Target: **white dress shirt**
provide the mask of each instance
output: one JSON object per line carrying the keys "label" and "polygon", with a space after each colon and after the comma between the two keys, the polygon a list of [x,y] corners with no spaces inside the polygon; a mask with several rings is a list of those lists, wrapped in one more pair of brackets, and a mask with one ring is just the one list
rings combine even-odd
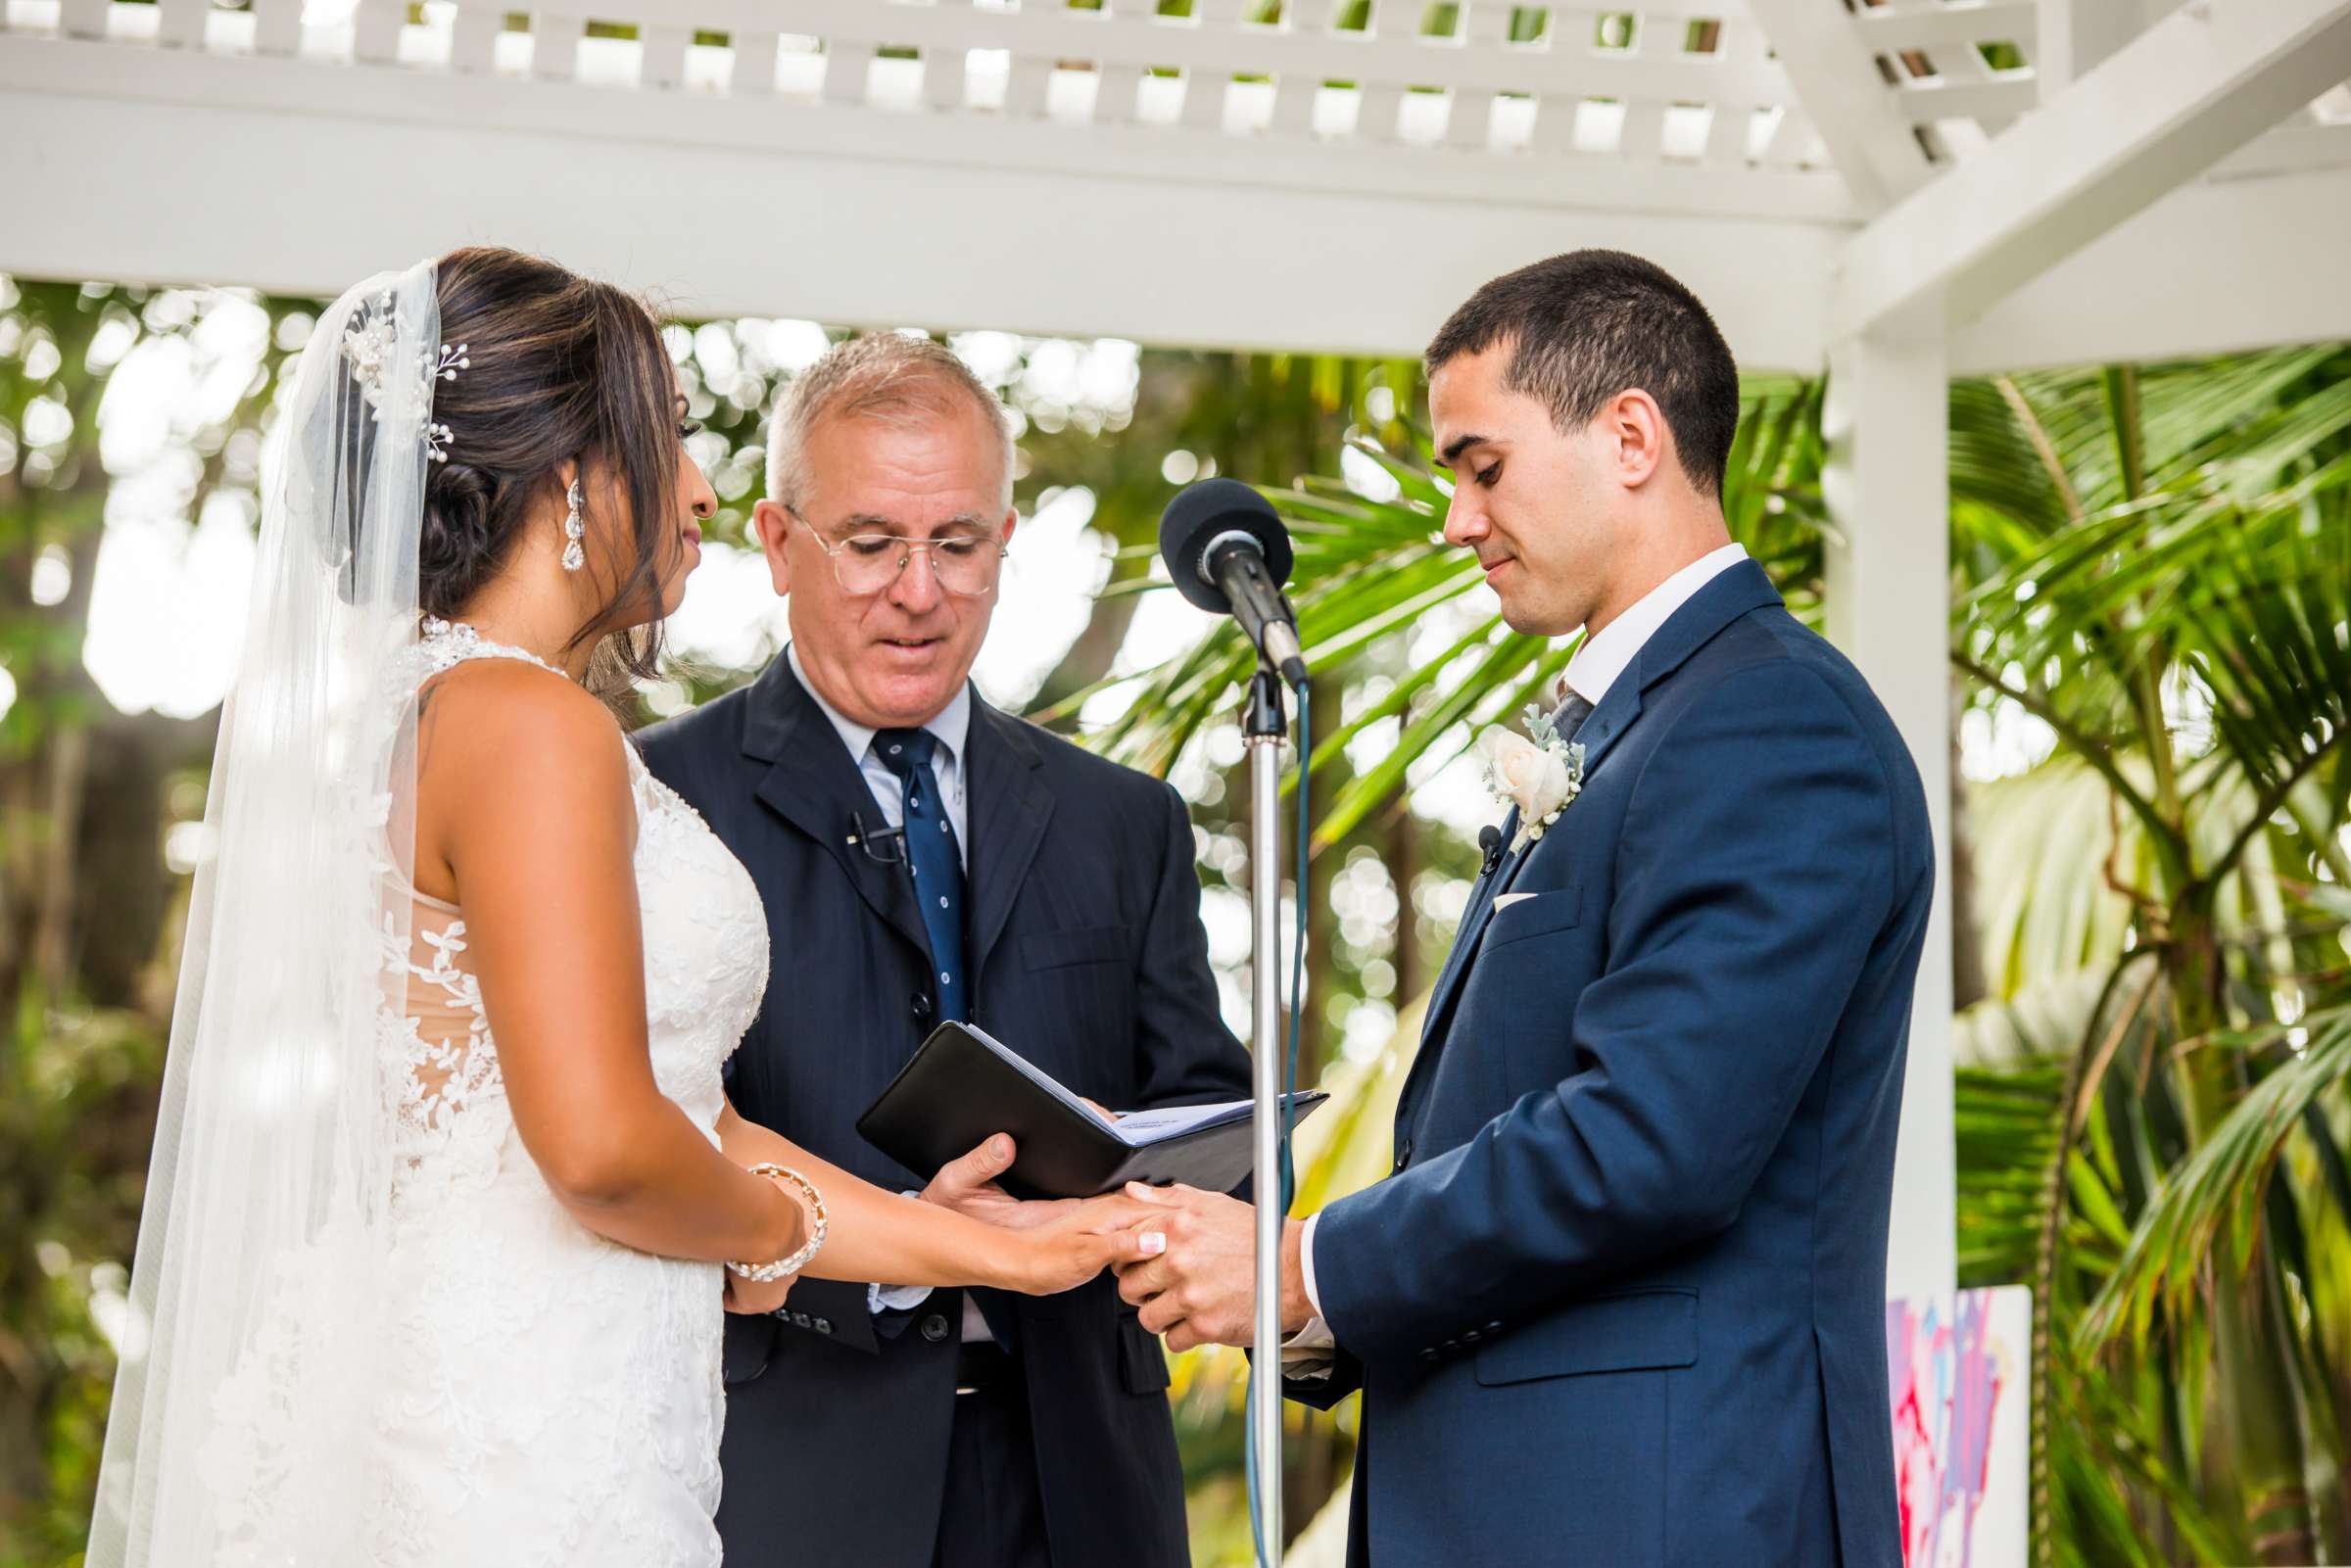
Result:
{"label": "white dress shirt", "polygon": [[[953,697],[941,711],[919,727],[936,738],[932,764],[946,814],[954,830],[959,856],[969,867],[965,760],[972,702],[969,686],[960,684]],[[903,788],[898,777],[889,771],[873,742],[876,730],[849,719],[833,707],[808,678],[793,645],[788,644],[785,653],[793,674],[838,733],[849,756],[855,759],[880,812],[890,829],[900,828],[903,818]]]}
{"label": "white dress shirt", "polygon": [[[947,706],[920,727],[937,739],[931,762],[960,857],[969,871],[965,763],[972,702],[968,685],[960,685]],[[861,774],[888,828],[899,829],[903,821],[903,784],[887,766],[874,743],[876,729],[854,722],[833,707],[808,678],[794,647],[789,643],[785,652],[792,673],[833,726]],[[888,1308],[910,1309],[929,1297],[931,1287],[871,1285],[868,1294],[869,1310],[877,1313]],[[966,1295],[961,1337],[966,1341],[985,1341],[993,1338],[977,1307]]]}
{"label": "white dress shirt", "polygon": [[[1734,543],[1719,547],[1677,570],[1600,631],[1584,639],[1561,677],[1566,688],[1596,707],[1656,631],[1697,593],[1724,571],[1750,557],[1742,546]],[[1301,1284],[1315,1314],[1303,1328],[1282,1343],[1285,1374],[1313,1376],[1319,1365],[1325,1370],[1335,1341],[1321,1310],[1316,1280],[1313,1249],[1319,1214],[1307,1218],[1301,1240]]]}

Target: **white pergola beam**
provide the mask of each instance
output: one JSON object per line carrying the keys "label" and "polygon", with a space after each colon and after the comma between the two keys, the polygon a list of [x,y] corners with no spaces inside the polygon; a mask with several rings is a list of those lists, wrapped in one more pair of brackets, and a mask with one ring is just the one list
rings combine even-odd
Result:
{"label": "white pergola beam", "polygon": [[1951,674],[1949,668],[1947,356],[1939,330],[1910,337],[1879,332],[1832,345],[1823,430],[1830,453],[1822,490],[1837,530],[1830,545],[1825,601],[1830,636],[1862,671],[1897,727],[1921,776],[1934,836],[1935,891],[1916,982],[1897,1142],[1887,1282],[1888,1297],[1918,1299],[1954,1289],[1956,1272],[1954,1121],[1951,1050],[1953,982],[1950,886]]}
{"label": "white pergola beam", "polygon": [[2351,0],[2192,0],[2047,100],[2039,111],[1869,224],[1847,247],[1827,309],[1831,340],[1857,337],[1925,309],[1940,309],[1953,325],[1969,322],[2001,297],[2204,170],[2351,73]]}
{"label": "white pergola beam", "polygon": [[1750,0],[1749,10],[1767,35],[1799,103],[1860,205],[1873,212],[1920,187],[1933,171],[1907,119],[1879,71],[1873,50],[1849,15],[1832,0]]}
{"label": "white pergola beam", "polygon": [[2203,356],[2291,344],[2351,340],[2351,288],[2344,287],[2345,258],[2351,257],[2351,165],[2328,169],[2194,183],[2172,193],[2041,274],[1952,334],[1951,372],[1968,375],[2066,365]]}
{"label": "white pergola beam", "polygon": [[[685,104],[674,94],[0,36],[0,133],[23,183],[46,192],[38,220],[0,225],[0,270],[48,277],[237,284],[330,297],[358,277],[466,242],[513,244],[657,295],[683,316],[795,316],[853,326],[981,327],[1187,346],[1416,354],[1455,304],[1498,272],[1580,245],[1611,246],[1654,257],[1706,298],[1744,363],[1798,370],[1818,366],[1818,295],[1785,280],[1823,276],[1842,229],[1801,217],[1730,217],[1679,212],[1532,203],[1510,191],[1443,197],[1356,176],[1356,162],[1219,141],[1219,154],[1243,166],[1231,178],[1210,177],[1202,140],[1178,129],[942,119],[863,108],[721,98]],[[1658,170],[1595,169],[1602,185],[1657,183]],[[1417,149],[1386,158],[1389,167],[1448,154]],[[655,209],[614,192],[660,193]],[[908,263],[926,246],[953,259]]]}

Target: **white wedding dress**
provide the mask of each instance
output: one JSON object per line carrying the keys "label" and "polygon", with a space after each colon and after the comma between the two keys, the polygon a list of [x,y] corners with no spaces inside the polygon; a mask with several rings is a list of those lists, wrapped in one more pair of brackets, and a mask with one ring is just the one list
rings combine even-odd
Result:
{"label": "white wedding dress", "polygon": [[[357,1568],[704,1568],[721,1560],[713,1520],[720,1491],[722,1276],[719,1264],[649,1256],[597,1236],[556,1203],[517,1135],[468,954],[462,912],[406,888],[413,906],[409,950],[386,955],[409,973],[408,1016],[384,1019],[381,1064],[396,1145],[388,1302],[338,1302],[331,1240],[286,1261],[253,1350],[221,1392],[218,1434],[205,1467],[224,1522],[222,1561],[290,1566],[282,1542],[317,1538],[299,1493],[308,1445],[334,1440],[287,1414],[317,1405],[315,1378],[335,1383],[347,1415],[340,1438],[361,1448],[366,1480],[338,1563]],[[660,1090],[714,1138],[722,1102],[721,1067],[757,1012],[767,977],[768,930],[749,876],[698,816],[627,751],[639,831],[634,860],[642,920],[651,1065]],[[324,1309],[364,1312],[377,1352],[363,1366],[306,1352],[306,1328]],[[469,658],[532,656],[483,641],[469,628],[431,622],[417,652],[435,674]],[[566,912],[548,909],[546,941],[565,940]]]}

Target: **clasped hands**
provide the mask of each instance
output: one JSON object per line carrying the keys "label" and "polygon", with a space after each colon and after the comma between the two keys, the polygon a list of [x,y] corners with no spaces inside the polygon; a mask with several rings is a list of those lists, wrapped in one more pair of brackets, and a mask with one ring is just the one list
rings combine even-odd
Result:
{"label": "clasped hands", "polygon": [[[1255,1211],[1248,1203],[1183,1186],[1154,1187],[1130,1182],[1125,1195],[1149,1211],[1129,1225],[1165,1234],[1163,1252],[1117,1267],[1121,1298],[1139,1308],[1140,1323],[1179,1353],[1208,1343],[1247,1347],[1253,1340]],[[1020,1200],[1007,1193],[994,1179],[1012,1164],[1015,1149],[1010,1136],[998,1134],[939,1170],[923,1192],[924,1199],[999,1225],[1022,1229],[1046,1222],[1090,1200]],[[1285,1220],[1281,1250],[1280,1324],[1285,1336],[1303,1328],[1315,1314],[1304,1290],[1300,1253],[1303,1224]]]}

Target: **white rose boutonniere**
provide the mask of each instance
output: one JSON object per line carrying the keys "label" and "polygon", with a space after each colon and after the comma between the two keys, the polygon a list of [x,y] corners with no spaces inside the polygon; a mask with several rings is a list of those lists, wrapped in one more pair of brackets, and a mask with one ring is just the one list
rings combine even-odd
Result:
{"label": "white rose boutonniere", "polygon": [[1512,853],[1543,835],[1581,790],[1585,747],[1563,741],[1542,710],[1530,704],[1525,715],[1527,736],[1498,726],[1487,734],[1486,750],[1491,786],[1498,799],[1518,809],[1519,826],[1510,848]]}

